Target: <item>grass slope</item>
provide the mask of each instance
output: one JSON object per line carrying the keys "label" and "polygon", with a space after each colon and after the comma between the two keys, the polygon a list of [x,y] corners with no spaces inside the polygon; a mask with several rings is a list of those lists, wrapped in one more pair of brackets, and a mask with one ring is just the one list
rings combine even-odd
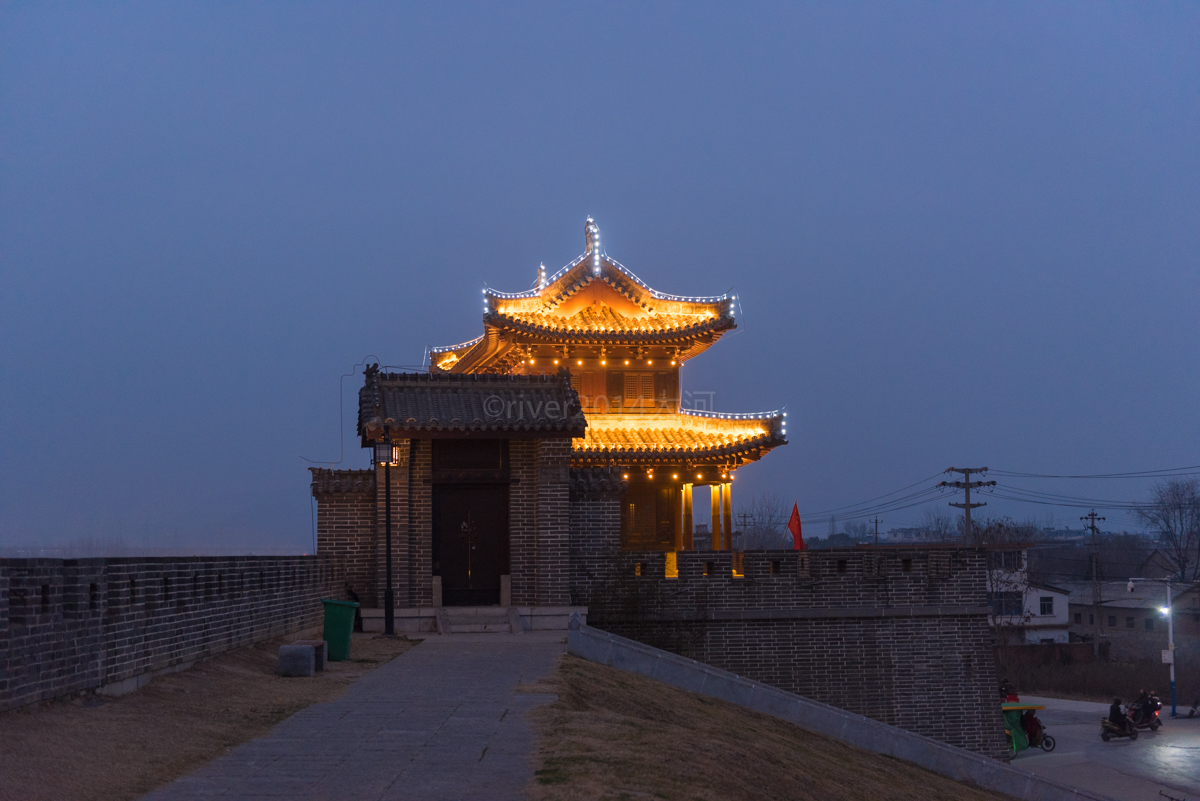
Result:
{"label": "grass slope", "polygon": [[816,801],[907,799],[914,801],[978,801],[1008,797],[963,784],[900,761],[838,742],[772,717],[740,708],[727,702],[679,690],[653,680],[568,656],[554,675],[535,690],[558,694],[558,701],[531,711],[530,718],[538,734],[535,781],[530,788],[531,799],[628,799],[651,798],[714,801],[745,801],[749,799],[812,799]]}

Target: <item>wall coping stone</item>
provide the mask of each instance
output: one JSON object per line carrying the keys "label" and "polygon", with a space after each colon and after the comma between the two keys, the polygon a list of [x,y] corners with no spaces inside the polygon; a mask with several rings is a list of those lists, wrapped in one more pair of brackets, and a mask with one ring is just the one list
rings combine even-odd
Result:
{"label": "wall coping stone", "polygon": [[606,616],[604,621],[616,623],[639,623],[646,622],[756,620],[854,618],[889,618],[986,616],[990,614],[989,606],[914,606],[910,607],[852,607],[818,608],[736,609],[704,610],[692,613],[684,612],[649,612],[631,616]]}

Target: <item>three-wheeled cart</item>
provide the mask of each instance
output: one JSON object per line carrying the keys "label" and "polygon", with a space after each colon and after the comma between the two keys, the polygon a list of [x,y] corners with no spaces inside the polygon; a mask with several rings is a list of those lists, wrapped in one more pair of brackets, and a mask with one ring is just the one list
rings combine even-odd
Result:
{"label": "three-wheeled cart", "polygon": [[1056,745],[1054,738],[1045,732],[1045,729],[1034,713],[1039,710],[1045,709],[1045,705],[1039,705],[1016,702],[1001,704],[1010,751],[1013,755],[1030,747],[1040,748],[1047,752],[1052,751]]}

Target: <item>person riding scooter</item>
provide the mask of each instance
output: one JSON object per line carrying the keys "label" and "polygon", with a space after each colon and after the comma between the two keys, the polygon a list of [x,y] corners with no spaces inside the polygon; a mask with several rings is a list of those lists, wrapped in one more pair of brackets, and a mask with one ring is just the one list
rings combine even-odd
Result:
{"label": "person riding scooter", "polygon": [[1122,708],[1120,698],[1114,698],[1114,701],[1110,707],[1109,722],[1116,726],[1123,733],[1128,731],[1131,727],[1131,722],[1127,714]]}

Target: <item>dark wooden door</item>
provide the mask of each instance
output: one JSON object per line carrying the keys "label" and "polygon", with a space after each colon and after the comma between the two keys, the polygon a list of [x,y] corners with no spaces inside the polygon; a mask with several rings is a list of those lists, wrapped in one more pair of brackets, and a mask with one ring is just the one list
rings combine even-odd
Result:
{"label": "dark wooden door", "polygon": [[471,606],[500,604],[500,576],[509,573],[508,486],[503,484],[457,484],[453,485],[435,485],[433,489],[434,573],[442,578],[442,604],[449,606]]}

